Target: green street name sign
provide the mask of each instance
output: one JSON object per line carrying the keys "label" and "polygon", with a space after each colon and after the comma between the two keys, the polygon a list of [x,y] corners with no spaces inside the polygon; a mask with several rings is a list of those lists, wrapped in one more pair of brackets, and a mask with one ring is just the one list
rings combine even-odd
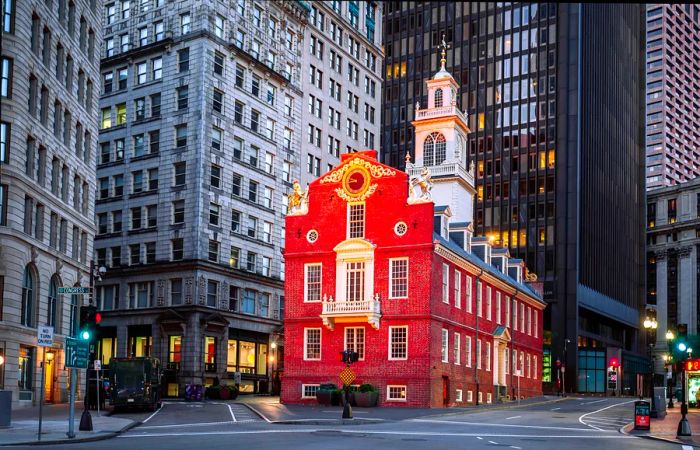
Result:
{"label": "green street name sign", "polygon": [[88,368],[89,350],[89,342],[67,337],[65,341],[66,346],[65,353],[65,368]]}
{"label": "green street name sign", "polygon": [[58,294],[88,294],[92,291],[90,287],[58,287]]}

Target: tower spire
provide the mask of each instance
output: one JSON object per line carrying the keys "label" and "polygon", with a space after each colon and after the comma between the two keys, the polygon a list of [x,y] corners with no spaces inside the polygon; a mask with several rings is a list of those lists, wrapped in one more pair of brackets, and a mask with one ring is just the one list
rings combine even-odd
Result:
{"label": "tower spire", "polygon": [[445,71],[446,70],[445,66],[446,62],[446,50],[451,47],[445,42],[445,36],[443,33],[441,44],[438,48],[441,48],[441,71]]}

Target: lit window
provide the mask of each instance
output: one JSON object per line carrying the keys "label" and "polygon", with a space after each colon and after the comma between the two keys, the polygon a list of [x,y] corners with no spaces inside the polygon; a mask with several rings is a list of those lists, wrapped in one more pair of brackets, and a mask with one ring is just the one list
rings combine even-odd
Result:
{"label": "lit window", "polygon": [[399,386],[395,385],[387,385],[387,401],[399,401],[406,402],[406,385]]}

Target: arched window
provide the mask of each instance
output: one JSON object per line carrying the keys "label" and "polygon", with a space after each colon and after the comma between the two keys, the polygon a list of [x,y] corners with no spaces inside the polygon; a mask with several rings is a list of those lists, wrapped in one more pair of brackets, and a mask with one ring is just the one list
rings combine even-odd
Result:
{"label": "arched window", "polygon": [[57,278],[55,275],[51,280],[49,285],[49,289],[47,307],[47,325],[56,328],[57,312],[58,309]]}
{"label": "arched window", "polygon": [[434,98],[434,107],[442,107],[443,105],[443,94],[442,89],[438,89],[435,91]]}
{"label": "arched window", "polygon": [[21,320],[21,324],[27,326],[33,326],[33,309],[35,297],[34,278],[30,266],[26,266],[25,268],[22,287],[22,299]]}
{"label": "arched window", "polygon": [[432,166],[441,164],[446,159],[446,141],[444,135],[438,132],[434,132],[429,135],[424,142],[423,154],[424,164],[426,166]]}

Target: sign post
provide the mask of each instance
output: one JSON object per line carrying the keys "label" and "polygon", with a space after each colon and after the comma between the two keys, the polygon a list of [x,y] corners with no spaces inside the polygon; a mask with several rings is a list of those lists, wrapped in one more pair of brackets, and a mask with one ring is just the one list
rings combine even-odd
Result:
{"label": "sign post", "polygon": [[40,387],[39,419],[38,432],[38,441],[41,441],[41,436],[43,413],[43,406],[45,391],[45,375],[46,369],[45,365],[46,361],[46,347],[51,347],[53,344],[53,326],[39,326],[37,332],[37,342],[38,346],[44,347],[43,349],[42,366],[42,379]]}
{"label": "sign post", "polygon": [[97,416],[100,417],[100,393],[101,385],[100,378],[101,364],[101,360],[98,359],[93,362],[94,366],[94,370],[96,371],[96,394],[97,402],[96,406],[97,410]]}
{"label": "sign post", "polygon": [[87,368],[89,352],[87,341],[82,341],[72,338],[66,338],[65,343],[65,367],[70,369],[70,384],[69,407],[69,429],[66,435],[71,439],[75,437],[74,426],[76,389],[77,378],[76,369],[81,368]]}

